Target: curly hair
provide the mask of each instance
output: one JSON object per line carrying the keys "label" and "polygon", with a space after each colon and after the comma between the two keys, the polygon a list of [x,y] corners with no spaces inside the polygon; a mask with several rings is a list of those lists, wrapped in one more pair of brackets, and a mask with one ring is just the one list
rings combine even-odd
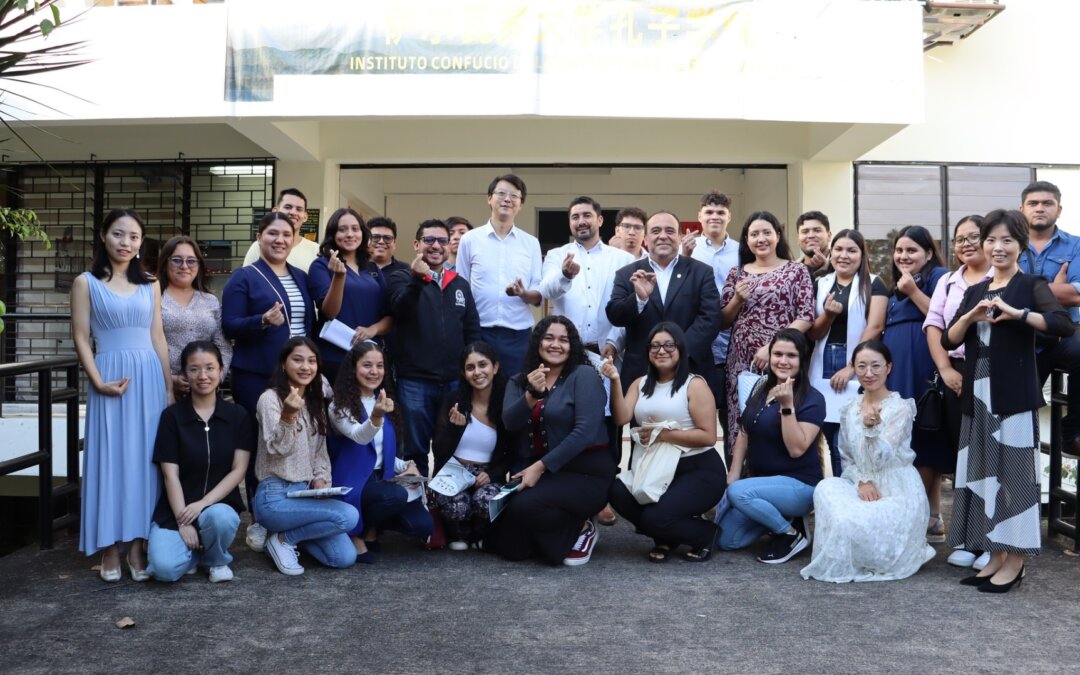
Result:
{"label": "curly hair", "polygon": [[[382,355],[386,365],[386,355],[384,349],[374,341],[363,341],[352,347],[346,355],[339,368],[333,390],[335,408],[339,411],[347,414],[353,421],[358,422],[370,416],[370,411],[365,411],[361,401],[362,393],[356,375],[356,364],[367,354],[375,350]],[[396,392],[391,378],[384,374],[384,379],[374,393],[377,398],[380,392],[385,390],[389,399],[395,400]],[[395,410],[388,415],[400,435],[404,429],[399,406],[395,406]]]}
{"label": "curly hair", "polygon": [[570,345],[570,351],[566,363],[563,367],[560,377],[565,379],[578,365],[589,365],[589,361],[578,331],[576,327],[570,319],[564,316],[555,314],[547,316],[539,321],[532,331],[526,353],[523,373],[529,373],[539,367],[541,360],[539,352],[542,340],[548,329],[553,324],[563,325],[566,329]]}
{"label": "curly hair", "polygon": [[285,365],[288,358],[297,347],[303,346],[309,348],[316,356],[317,371],[315,377],[304,393],[305,406],[309,417],[317,433],[326,435],[328,426],[327,421],[326,407],[327,403],[324,398],[322,383],[322,360],[317,346],[311,339],[305,336],[296,336],[289,339],[284,345],[278,356],[278,366],[271,376],[269,388],[275,391],[282,402],[289,395],[291,385],[285,370]]}

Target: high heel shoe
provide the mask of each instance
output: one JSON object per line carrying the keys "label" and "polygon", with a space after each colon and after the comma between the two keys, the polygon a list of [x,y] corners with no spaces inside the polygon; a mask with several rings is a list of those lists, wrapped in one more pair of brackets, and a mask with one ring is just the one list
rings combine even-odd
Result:
{"label": "high heel shoe", "polygon": [[102,580],[109,583],[119,582],[122,578],[122,572],[120,567],[112,569],[106,569],[103,561],[99,568],[99,575]]}
{"label": "high heel shoe", "polygon": [[[144,582],[149,580],[152,577],[146,569],[138,569],[131,563],[130,558],[126,558],[131,578],[134,582]],[[119,575],[121,571],[117,570],[117,574]]]}
{"label": "high heel shoe", "polygon": [[1021,569],[1017,575],[1010,581],[1004,584],[995,584],[988,579],[978,586],[977,590],[986,593],[994,593],[998,594],[1007,593],[1015,587],[1019,587],[1025,575],[1025,566],[1022,565]]}

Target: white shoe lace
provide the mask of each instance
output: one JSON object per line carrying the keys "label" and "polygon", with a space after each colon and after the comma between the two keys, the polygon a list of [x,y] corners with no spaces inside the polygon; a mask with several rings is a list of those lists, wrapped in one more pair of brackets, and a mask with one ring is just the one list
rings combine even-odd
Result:
{"label": "white shoe lace", "polygon": [[580,552],[583,550],[586,540],[587,536],[591,533],[591,527],[589,527],[580,534],[573,547],[572,546],[572,551],[576,552]]}

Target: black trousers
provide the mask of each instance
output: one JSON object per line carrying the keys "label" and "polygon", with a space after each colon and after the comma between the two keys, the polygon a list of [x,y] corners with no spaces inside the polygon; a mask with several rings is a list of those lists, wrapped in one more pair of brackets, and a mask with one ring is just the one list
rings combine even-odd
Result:
{"label": "black trousers", "polygon": [[1051,347],[1037,354],[1037,363],[1040,380],[1044,384],[1054,369],[1064,369],[1069,373],[1067,393],[1067,412],[1062,421],[1062,439],[1067,444],[1073,439],[1080,438],[1080,329],[1070,337],[1061,339]]}
{"label": "black trousers", "polygon": [[677,546],[683,544],[696,548],[711,547],[718,527],[713,522],[702,519],[701,515],[717,504],[725,492],[727,477],[723,462],[718,452],[712,451],[680,459],[673,480],[658,503],[645,505],[639,504],[622,481],[614,480],[608,496],[609,502],[618,513],[635,525],[638,532],[652,538],[656,545]]}
{"label": "black trousers", "polygon": [[[557,472],[545,472],[536,485],[511,496],[509,504],[494,524],[488,537],[492,549],[508,560],[519,560],[540,557],[555,565],[561,564],[576,540],[586,519],[593,517],[605,506],[610,485],[614,477],[616,468],[610,454],[604,449],[580,453]],[[490,546],[485,538],[485,549]]]}

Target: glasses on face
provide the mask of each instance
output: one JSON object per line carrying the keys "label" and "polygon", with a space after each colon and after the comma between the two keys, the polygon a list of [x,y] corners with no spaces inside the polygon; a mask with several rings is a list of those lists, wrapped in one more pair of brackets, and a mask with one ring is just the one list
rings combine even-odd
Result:
{"label": "glasses on face", "polygon": [[199,263],[198,259],[193,257],[185,258],[175,256],[169,258],[169,262],[172,266],[178,268],[185,267],[192,267],[190,268],[198,267]]}
{"label": "glasses on face", "polygon": [[498,190],[493,193],[493,196],[499,201],[512,200],[510,201],[516,202],[521,199],[521,193],[515,192],[509,192],[502,190]]}
{"label": "glasses on face", "polygon": [[386,243],[390,243],[394,241],[395,237],[391,234],[371,234],[370,237],[371,242],[376,243],[382,242]]}
{"label": "glasses on face", "polygon": [[625,230],[630,231],[634,231],[643,232],[645,228],[644,224],[632,223],[626,223],[625,222],[618,225]]}
{"label": "glasses on face", "polygon": [[649,344],[649,348],[650,352],[658,352],[662,350],[670,354],[676,351],[677,345],[672,341],[669,341],[661,343],[654,342]]}
{"label": "glasses on face", "polygon": [[449,243],[449,239],[447,237],[423,236],[420,241],[424,244],[430,246],[437,244],[445,246]]}
{"label": "glasses on face", "polygon": [[880,374],[885,368],[885,363],[873,363],[869,364],[865,363],[859,363],[854,366],[854,371],[858,374],[865,374],[869,373],[874,374]]}
{"label": "glasses on face", "polygon": [[965,237],[955,237],[952,242],[955,248],[965,245],[978,245],[980,241],[980,235],[976,233],[977,234],[972,234]]}

